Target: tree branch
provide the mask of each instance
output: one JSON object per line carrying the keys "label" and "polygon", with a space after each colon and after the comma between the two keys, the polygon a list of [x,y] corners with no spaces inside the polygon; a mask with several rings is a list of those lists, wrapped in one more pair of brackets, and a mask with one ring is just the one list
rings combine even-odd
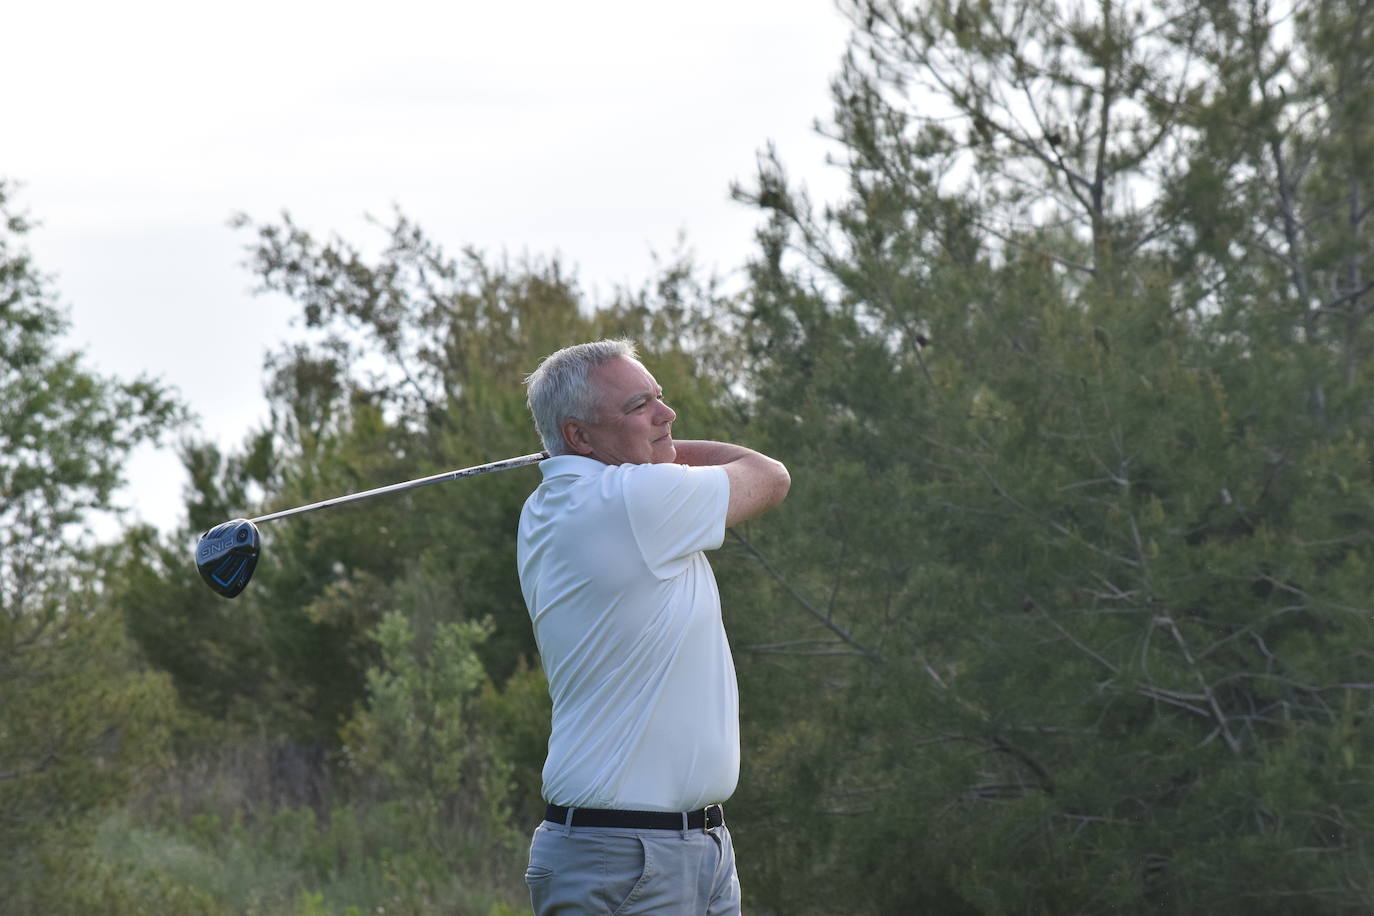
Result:
{"label": "tree branch", "polygon": [[821,611],[772,564],[762,554],[758,549],[735,528],[730,528],[729,532],[787,592],[803,608],[818,622],[871,661],[882,662],[881,656],[856,640],[850,632],[837,624],[826,614]]}

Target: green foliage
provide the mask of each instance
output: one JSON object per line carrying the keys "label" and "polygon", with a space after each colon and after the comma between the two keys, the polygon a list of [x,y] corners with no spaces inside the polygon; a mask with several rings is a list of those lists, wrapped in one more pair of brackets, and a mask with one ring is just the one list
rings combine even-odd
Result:
{"label": "green foliage", "polygon": [[398,798],[417,826],[437,849],[466,836],[465,853],[501,843],[506,827],[507,794],[511,785],[510,764],[497,756],[476,728],[475,703],[487,677],[475,649],[490,634],[490,626],[474,622],[440,623],[425,639],[418,638],[406,616],[394,611],[387,614],[373,633],[382,650],[383,665],[368,672],[368,702],[344,730],[344,753],[364,778],[380,778],[387,796]]}
{"label": "green foliage", "polygon": [[[143,803],[136,818],[112,819],[103,828],[100,853],[120,873],[156,876],[170,888],[197,893],[222,911],[273,914],[325,911],[505,913],[525,895],[509,862],[517,858],[523,826],[514,829],[507,813],[513,773],[503,754],[510,745],[491,725],[488,710],[519,710],[529,704],[526,687],[500,691],[489,680],[475,651],[490,632],[487,624],[442,622],[418,633],[403,613],[392,611],[373,629],[380,661],[367,672],[367,699],[342,731],[341,766],[330,774],[311,745],[250,738],[232,728],[221,730],[217,742],[190,742],[178,765]],[[423,583],[411,582],[401,592],[424,594]],[[529,683],[528,673],[511,683]]]}
{"label": "green foliage", "polygon": [[54,303],[46,281],[33,264],[23,241],[30,226],[24,217],[10,209],[8,186],[0,181],[0,445],[0,606],[17,615],[23,607],[42,604],[46,591],[71,557],[68,526],[81,525],[90,509],[109,509],[111,495],[120,482],[123,463],[134,446],[159,435],[183,416],[178,405],[159,384],[147,378],[125,383],[89,372],[78,353],[64,351],[59,343],[67,322]]}
{"label": "green foliage", "polygon": [[93,840],[94,855],[88,850],[75,851],[66,843],[64,849],[43,849],[40,854],[42,881],[27,886],[22,883],[13,889],[19,894],[6,902],[16,914],[41,913],[57,916],[84,916],[91,913],[106,913],[112,916],[141,916],[148,913],[174,913],[192,916],[228,916],[232,911],[217,904],[212,895],[202,888],[179,883],[164,863],[134,862],[128,859],[113,861],[100,855],[108,831],[103,824]]}
{"label": "green foliage", "polygon": [[[750,809],[802,843],[775,860],[740,829],[741,861],[762,854],[761,895],[789,912],[815,911],[823,888],[797,877],[794,857],[827,864],[824,892],[844,898],[849,912],[895,912],[921,906],[946,912],[1358,912],[1370,906],[1366,833],[1374,822],[1365,761],[1369,737],[1368,464],[1367,382],[1341,367],[1364,334],[1360,320],[1337,330],[1318,309],[1294,318],[1295,270],[1329,270],[1294,247],[1254,246],[1240,263],[1213,261],[1212,236],[1157,232],[1222,174],[1251,182],[1244,195],[1226,193],[1224,219],[1248,219],[1247,237],[1282,240],[1282,208],[1321,207],[1321,185],[1265,186],[1275,167],[1254,172],[1194,153],[1225,148],[1191,104],[1152,109],[1153,100],[1245,91],[1207,72],[1144,66],[1151,53],[1222,41],[1220,10],[1112,9],[1078,12],[1038,3],[909,9],[904,3],[855,3],[856,52],[837,81],[837,130],[852,176],[850,199],[817,215],[768,157],[753,188],[737,192],[770,214],[753,273],[747,343],[757,360],[760,447],[787,460],[795,483],[783,515],[807,522],[770,530],[766,552],[792,600],[790,611],[773,601],[742,642],[741,680],[762,757],[742,784]],[[1318,111],[1284,138],[1289,153],[1336,123]],[[1173,200],[1173,186],[1131,184],[1150,175],[1184,175],[1192,198]],[[937,90],[917,108],[907,88],[920,83]],[[1264,192],[1277,209],[1245,208]],[[1200,288],[1199,269],[1220,282]]]}
{"label": "green foliage", "polygon": [[[522,896],[508,887],[494,889],[478,882],[466,867],[455,870],[452,863],[414,843],[412,815],[400,805],[381,804],[358,807],[340,804],[319,817],[310,809],[251,810],[226,819],[206,813],[156,826],[122,816],[109,818],[101,827],[97,843],[105,872],[119,876],[130,887],[155,888],[160,896],[145,897],[148,908],[126,912],[174,912],[292,916],[319,912],[343,914],[387,912],[401,914],[461,913],[475,916],[518,911],[511,908]],[[197,908],[155,907],[163,901],[195,901]]]}
{"label": "green foliage", "polygon": [[85,543],[80,531],[89,510],[108,509],[124,461],[136,444],[157,436],[181,416],[178,406],[157,384],[147,380],[125,383],[92,374],[78,355],[61,349],[65,322],[22,243],[29,224],[8,208],[9,187],[0,181],[0,850],[1,912],[76,912],[106,890],[128,913],[131,890],[85,858],[93,820],[107,806],[120,804],[150,770],[165,761],[169,729],[178,717],[166,675],[145,670],[102,589],[107,563]]}
{"label": "green foliage", "polygon": [[510,762],[512,783],[509,795],[513,823],[519,826],[537,823],[543,816],[544,803],[541,797],[542,771],[546,753],[551,713],[551,702],[543,670],[522,661],[518,668],[499,688],[490,681],[484,683],[473,712],[477,715],[477,731],[493,748],[493,757]]}

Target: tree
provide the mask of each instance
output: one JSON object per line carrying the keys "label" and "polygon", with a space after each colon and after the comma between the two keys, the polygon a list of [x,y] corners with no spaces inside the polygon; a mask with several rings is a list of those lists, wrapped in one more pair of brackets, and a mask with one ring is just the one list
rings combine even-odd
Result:
{"label": "tree", "polygon": [[390,611],[373,632],[382,649],[382,666],[368,670],[368,703],[345,728],[345,756],[361,777],[381,779],[383,797],[395,798],[445,872],[478,872],[477,861],[502,861],[519,850],[522,831],[512,830],[508,820],[511,765],[500,756],[496,741],[477,732],[477,699],[487,677],[474,649],[489,633],[480,622],[439,623],[430,634],[417,634],[401,611]]}
{"label": "tree", "polygon": [[[1246,170],[1223,172],[1198,150],[1222,151],[1237,126],[1206,105],[1229,92],[1216,49],[1226,8],[892,3],[850,3],[857,34],[836,88],[835,133],[851,183],[846,198],[818,213],[768,154],[753,185],[737,193],[764,211],[744,339],[754,359],[761,447],[789,463],[795,483],[784,514],[800,522],[772,533],[770,599],[745,638],[741,678],[758,771],[743,780],[752,814],[770,818],[769,849],[740,832],[741,859],[761,858],[760,893],[787,911],[817,911],[821,892],[792,868],[800,853],[852,912],[895,912],[917,907],[972,913],[1120,911],[1355,912],[1370,906],[1368,752],[1370,611],[1365,596],[1371,487],[1363,375],[1346,376],[1348,398],[1314,415],[1310,391],[1347,342],[1327,337],[1295,351],[1282,342],[1306,339],[1288,287],[1257,282],[1284,262],[1257,254],[1199,283],[1198,269],[1239,225],[1257,240],[1281,210],[1261,193],[1233,194]],[[1289,144],[1313,151],[1312,175],[1340,166],[1335,120]],[[1339,250],[1353,256],[1349,232],[1328,225]]]}
{"label": "tree", "polygon": [[87,874],[83,850],[93,814],[123,800],[146,768],[162,759],[175,708],[165,677],[147,670],[125,637],[122,620],[107,604],[101,557],[78,535],[89,511],[108,508],[130,450],[174,426],[182,414],[174,399],[153,380],[123,382],[91,373],[77,353],[64,350],[60,341],[66,326],[46,280],[36,270],[22,242],[31,225],[9,204],[10,186],[0,182],[0,737],[0,847],[6,849],[0,879],[7,889],[0,912],[61,911]]}
{"label": "tree", "polygon": [[[1359,384],[1368,352],[1369,285],[1366,275],[1367,188],[1370,180],[1364,120],[1371,103],[1367,81],[1370,10],[1358,3],[1322,2],[1295,9],[1292,18],[1263,0],[1207,5],[1199,58],[1212,76],[1187,116],[1194,134],[1168,198],[1179,225],[1175,250],[1180,275],[1191,276],[1189,299],[1203,303],[1224,331],[1297,351],[1309,376],[1304,411],[1321,421],[1331,401],[1341,401]],[[1332,404],[1338,425],[1346,408]]]}

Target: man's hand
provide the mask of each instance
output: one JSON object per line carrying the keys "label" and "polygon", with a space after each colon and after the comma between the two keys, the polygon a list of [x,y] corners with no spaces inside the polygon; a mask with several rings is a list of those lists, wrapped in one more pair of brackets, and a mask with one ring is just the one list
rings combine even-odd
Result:
{"label": "man's hand", "polygon": [[729,501],[726,519],[727,527],[749,520],[781,504],[790,489],[790,474],[782,463],[760,453],[739,445],[705,440],[679,440],[675,442],[677,463],[693,466],[719,466],[725,469],[730,481]]}

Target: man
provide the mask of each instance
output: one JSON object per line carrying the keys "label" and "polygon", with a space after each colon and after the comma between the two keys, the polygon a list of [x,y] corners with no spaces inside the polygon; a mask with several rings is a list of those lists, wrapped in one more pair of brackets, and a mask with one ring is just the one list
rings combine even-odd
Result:
{"label": "man", "polygon": [[738,914],[740,898],[730,838],[720,805],[735,790],[739,764],[738,699],[733,661],[723,627],[717,586],[703,551],[720,547],[726,528],[780,505],[791,486],[783,464],[742,446],[708,441],[675,441],[670,433],[675,414],[629,341],[609,340],[569,347],[547,357],[527,380],[529,405],[549,458],[540,464],[544,480],[526,502],[520,519],[517,553],[520,580],[553,700],[552,729],[542,781],[547,817],[534,833],[526,879],[537,914],[605,913]]}

